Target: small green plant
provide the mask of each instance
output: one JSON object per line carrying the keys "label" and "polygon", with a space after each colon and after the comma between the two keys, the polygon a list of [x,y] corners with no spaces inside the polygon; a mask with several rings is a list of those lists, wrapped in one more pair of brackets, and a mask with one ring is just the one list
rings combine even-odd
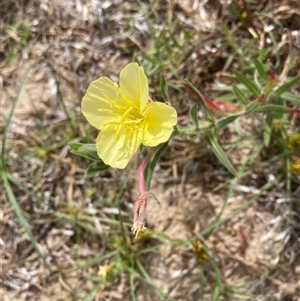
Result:
{"label": "small green plant", "polygon": [[15,59],[16,59],[20,52],[25,50],[28,48],[28,44],[30,40],[31,36],[31,29],[26,20],[22,21],[17,23],[18,24],[11,25],[5,24],[4,27],[4,31],[10,32],[12,36],[20,36],[9,55],[3,63],[7,64],[11,62]]}

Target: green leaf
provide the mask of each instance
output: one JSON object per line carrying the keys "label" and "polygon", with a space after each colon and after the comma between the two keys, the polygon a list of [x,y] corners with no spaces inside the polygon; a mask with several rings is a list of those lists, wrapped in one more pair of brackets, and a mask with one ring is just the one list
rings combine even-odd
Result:
{"label": "green leaf", "polygon": [[291,93],[287,92],[284,92],[281,97],[285,99],[286,100],[293,102],[295,105],[300,106],[300,99],[299,95],[295,95]]}
{"label": "green leaf", "polygon": [[261,48],[258,52],[258,60],[261,61],[265,61],[272,50],[274,48],[270,47],[268,48]]}
{"label": "green leaf", "polygon": [[1,164],[0,162],[1,172],[3,168],[4,169],[5,169],[6,161],[6,156],[8,153],[6,150],[6,145],[7,137],[9,132],[9,128],[11,123],[14,112],[21,95],[21,93],[26,82],[30,71],[30,69],[28,68],[25,73],[25,75],[24,75],[20,85],[18,88],[17,94],[13,101],[11,109],[8,117],[6,122],[6,126],[4,128],[4,132],[2,138],[1,158]]}
{"label": "green leaf", "polygon": [[69,144],[71,148],[71,153],[75,154],[76,155],[84,157],[94,161],[102,162],[97,153],[96,145],[94,144],[87,144],[70,142]]}
{"label": "green leaf", "polygon": [[199,91],[187,80],[185,80],[185,85],[190,92],[193,93],[200,104],[203,110],[203,112],[207,119],[214,122],[214,119],[210,112],[210,111],[204,99]]}
{"label": "green leaf", "polygon": [[29,222],[28,222],[24,215],[22,210],[16,197],[11,186],[7,177],[8,174],[4,171],[0,174],[2,175],[3,185],[8,198],[15,213],[18,218],[20,224],[23,228],[29,239],[31,244],[36,252],[43,262],[44,265],[49,271],[51,273],[53,272],[40,248],[30,228],[30,219]]}
{"label": "green leaf", "polygon": [[216,121],[215,125],[218,130],[219,128],[219,130],[223,128],[234,121],[236,119],[240,116],[238,115],[230,115],[232,116],[227,116],[220,119]]}
{"label": "green leaf", "polygon": [[271,137],[272,129],[272,123],[273,117],[271,113],[269,116],[268,114],[265,122],[264,125],[264,129],[263,136],[264,144],[267,148],[269,146]]}
{"label": "green leaf", "polygon": [[161,75],[160,80],[160,86],[161,94],[163,98],[164,102],[170,102],[170,100],[168,92],[168,86],[165,79],[163,75]]}
{"label": "green leaf", "polygon": [[72,151],[78,151],[79,147],[80,147],[84,144],[83,143],[75,142],[69,142],[69,146],[71,147]]}
{"label": "green leaf", "polygon": [[[30,225],[23,213],[22,209],[19,204],[19,200],[16,197],[10,182],[14,182],[11,179],[11,174],[7,173],[5,169],[6,161],[5,153],[7,153],[6,146],[6,141],[8,132],[16,106],[20,98],[23,87],[24,87],[30,71],[30,69],[27,69],[20,85],[16,96],[13,101],[11,109],[7,120],[2,139],[1,159],[0,164],[0,175],[2,180],[3,186],[3,192],[5,191],[7,198],[11,204],[12,207],[17,217],[20,224],[23,228],[28,237],[31,244],[34,249],[43,262],[44,265],[49,271],[51,274],[53,272],[40,248],[31,230]],[[19,183],[14,183],[17,184],[19,187]]]}
{"label": "green leaf", "polygon": [[223,68],[225,68],[222,70],[227,70],[231,65],[235,58],[235,53],[233,53],[229,55],[228,53],[228,58],[227,58]]}
{"label": "green leaf", "polygon": [[290,51],[288,63],[287,70],[288,71],[295,66],[295,59],[297,55],[297,52],[295,48],[291,48],[291,51]]}
{"label": "green leaf", "polygon": [[212,301],[216,301],[220,300],[220,287],[216,285],[213,290],[213,293],[211,299]]}
{"label": "green leaf", "polygon": [[167,149],[168,145],[168,142],[166,142],[160,146],[152,155],[145,169],[144,178],[147,189],[150,189],[150,186],[153,174],[154,169],[157,163],[163,152]]}
{"label": "green leaf", "polygon": [[258,106],[253,110],[256,112],[260,112],[271,113],[275,112],[282,113],[289,113],[290,111],[290,109],[282,106],[269,104],[265,104],[267,105],[262,105]]}
{"label": "green leaf", "polygon": [[254,63],[255,67],[258,72],[260,76],[260,77],[266,81],[268,81],[269,77],[267,73],[264,69],[263,65],[258,61],[260,60],[254,59]]}
{"label": "green leaf", "polygon": [[241,126],[240,120],[238,119],[236,119],[235,122],[235,129],[238,135],[240,136],[244,136],[246,135],[245,132]]}
{"label": "green leaf", "polygon": [[217,140],[214,132],[211,132],[208,136],[208,142],[213,152],[217,158],[224,166],[228,171],[236,177],[238,176],[236,171],[230,162],[227,157]]}
{"label": "green leaf", "polygon": [[256,101],[249,103],[246,108],[246,113],[250,113],[254,111],[260,106],[261,106],[261,103],[260,103]]}
{"label": "green leaf", "polygon": [[[219,96],[218,97],[218,101],[232,102],[232,101],[236,100],[237,97],[236,96],[234,93],[229,93]],[[217,88],[216,90],[219,92],[222,90]],[[223,90],[226,91],[228,90]],[[231,91],[231,88],[230,89]]]}
{"label": "green leaf", "polygon": [[277,98],[283,93],[291,87],[298,82],[299,84],[300,82],[300,76],[297,76],[295,77],[288,82],[283,85],[276,90],[272,95],[272,99],[276,99]]}
{"label": "green leaf", "polygon": [[91,158],[93,160],[100,161],[100,160],[102,161],[99,157],[97,153],[96,145],[94,144],[83,144],[78,150],[79,153],[86,154],[87,158]]}
{"label": "green leaf", "polygon": [[198,106],[194,105],[190,108],[189,115],[190,113],[190,117],[196,127],[199,129],[198,113],[197,107]]}
{"label": "green leaf", "polygon": [[107,165],[102,162],[103,163],[97,162],[93,162],[88,168],[85,173],[84,177],[86,178],[90,178],[96,175],[97,173],[102,172],[111,167]]}
{"label": "green leaf", "polygon": [[80,301],[91,301],[95,300],[95,297],[99,291],[102,285],[106,284],[105,283],[104,279],[100,280],[102,281],[99,281],[97,285]]}
{"label": "green leaf", "polygon": [[248,98],[237,86],[233,86],[233,91],[237,99],[244,105],[245,105],[245,106],[249,104],[249,100]]}
{"label": "green leaf", "polygon": [[249,92],[255,97],[259,97],[260,95],[260,91],[258,87],[249,79],[239,72],[237,71],[235,71],[235,74],[238,79],[244,86],[248,88]]}

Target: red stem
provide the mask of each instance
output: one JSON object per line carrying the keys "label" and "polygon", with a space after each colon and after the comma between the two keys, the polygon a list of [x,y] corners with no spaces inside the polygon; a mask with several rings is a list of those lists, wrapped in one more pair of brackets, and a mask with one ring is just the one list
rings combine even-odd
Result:
{"label": "red stem", "polygon": [[140,166],[138,170],[138,174],[139,190],[139,195],[140,197],[144,195],[145,193],[145,189],[144,172],[146,167],[152,154],[152,152],[149,152]]}

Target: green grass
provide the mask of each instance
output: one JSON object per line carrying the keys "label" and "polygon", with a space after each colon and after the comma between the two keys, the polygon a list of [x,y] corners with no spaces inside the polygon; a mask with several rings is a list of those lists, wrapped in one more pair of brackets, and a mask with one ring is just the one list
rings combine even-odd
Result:
{"label": "green grass", "polygon": [[21,38],[16,41],[13,46],[13,50],[12,48],[9,55],[6,59],[6,64],[10,63],[17,58],[21,51],[28,51],[28,46],[31,36],[31,29],[26,20],[23,20],[13,25],[5,24],[4,23],[3,30],[4,32],[8,32],[10,36],[14,37],[17,36],[21,36]]}
{"label": "green grass", "polygon": [[31,231],[27,220],[19,205],[13,190],[12,183],[10,182],[11,176],[7,168],[7,158],[6,145],[7,137],[13,114],[19,99],[21,91],[23,88],[27,79],[30,70],[27,70],[18,90],[18,91],[11,108],[10,113],[6,122],[6,126],[4,130],[4,134],[2,139],[1,162],[1,169],[0,167],[2,181],[3,181],[4,190],[13,208],[22,227],[26,233],[34,249],[42,260],[46,268],[51,272],[52,272],[50,267],[40,249],[34,236]]}

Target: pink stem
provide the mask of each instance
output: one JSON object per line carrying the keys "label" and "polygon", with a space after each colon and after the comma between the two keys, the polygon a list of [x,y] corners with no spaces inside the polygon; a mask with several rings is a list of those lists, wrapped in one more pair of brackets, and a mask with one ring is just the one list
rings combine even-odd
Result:
{"label": "pink stem", "polygon": [[139,194],[140,197],[144,195],[145,193],[145,189],[144,172],[146,167],[152,154],[152,152],[149,152],[140,166],[138,170]]}

